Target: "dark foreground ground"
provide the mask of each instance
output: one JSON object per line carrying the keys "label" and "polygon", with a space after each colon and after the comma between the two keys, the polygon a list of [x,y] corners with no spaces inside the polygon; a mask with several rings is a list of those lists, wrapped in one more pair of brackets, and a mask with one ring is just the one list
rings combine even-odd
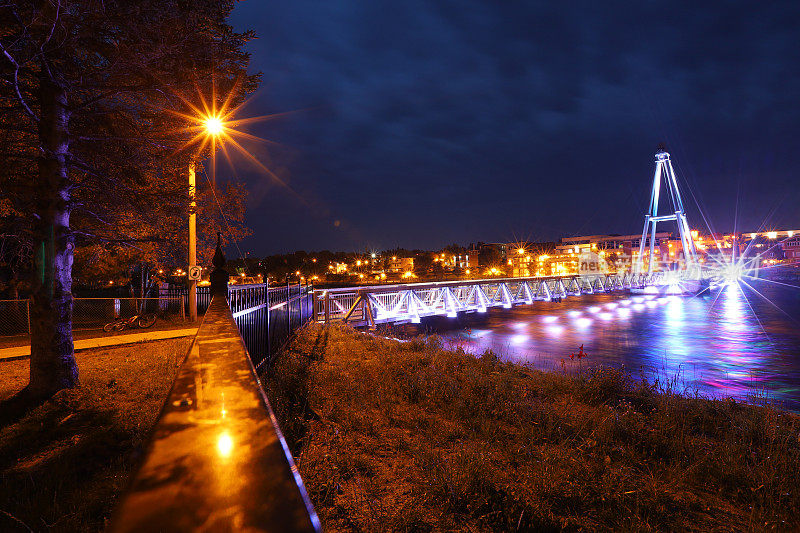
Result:
{"label": "dark foreground ground", "polygon": [[[81,383],[80,389],[62,391],[49,401],[31,411],[16,423],[0,425],[0,532],[33,531],[102,531],[120,492],[124,489],[130,472],[140,456],[143,446],[175,376],[176,364],[184,359],[192,338],[184,338],[81,351],[76,354]],[[0,403],[26,386],[28,377],[28,360],[0,362]]]}
{"label": "dark foreground ground", "polygon": [[800,524],[800,418],[772,408],[673,395],[665,385],[636,382],[618,370],[590,368],[591,359],[565,360],[564,373],[546,373],[499,361],[489,353],[480,358],[442,350],[436,338],[400,343],[376,338],[344,328],[312,326],[303,330],[287,352],[277,360],[264,381],[273,405],[319,515],[328,531],[427,531],[670,530],[730,531],[797,530]]}
{"label": "dark foreground ground", "polygon": [[[633,381],[614,369],[588,369],[592,359],[566,360],[563,373],[545,373],[499,361],[489,353],[480,358],[442,350],[436,338],[399,343],[358,333],[346,328],[310,326],[301,332],[287,352],[276,361],[264,382],[314,503],[328,531],[482,531],[612,530],[787,531],[800,529],[800,423],[797,417],[772,408],[675,396],[661,386]],[[187,338],[79,352],[82,388],[63,392],[14,423],[0,428],[0,531],[101,531],[142,452],[143,445],[191,340]],[[0,402],[22,388],[27,380],[27,360],[0,363]]]}

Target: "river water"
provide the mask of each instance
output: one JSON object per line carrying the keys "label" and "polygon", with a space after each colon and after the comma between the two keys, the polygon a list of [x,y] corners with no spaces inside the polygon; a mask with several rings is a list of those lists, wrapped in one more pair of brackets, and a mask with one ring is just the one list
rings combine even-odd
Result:
{"label": "river water", "polygon": [[[490,309],[486,314],[471,314],[455,319],[435,318],[423,323],[421,329],[439,334],[447,347],[459,347],[478,355],[490,349],[504,359],[532,364],[543,370],[562,370],[572,371],[588,365],[624,366],[635,374],[674,382],[682,392],[710,397],[731,397],[747,400],[765,396],[787,408],[800,412],[800,289],[765,281],[750,281],[697,296],[653,297],[620,292],[566,298],[560,303],[538,302],[509,309]],[[570,353],[579,353],[580,345],[588,357],[570,360]]]}

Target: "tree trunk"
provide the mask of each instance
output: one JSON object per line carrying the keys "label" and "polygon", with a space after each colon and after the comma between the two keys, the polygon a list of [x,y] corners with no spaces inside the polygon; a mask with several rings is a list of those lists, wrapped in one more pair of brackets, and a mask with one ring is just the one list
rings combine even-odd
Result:
{"label": "tree trunk", "polygon": [[70,230],[70,185],[67,170],[67,159],[69,146],[68,127],[69,115],[65,90],[61,85],[49,78],[43,65],[40,80],[40,111],[39,138],[41,151],[38,163],[39,177],[34,186],[36,210],[33,289],[31,303],[31,348],[29,393],[37,397],[47,397],[64,388],[72,388],[79,385],[72,335],[72,315],[71,272],[73,260],[73,237]]}

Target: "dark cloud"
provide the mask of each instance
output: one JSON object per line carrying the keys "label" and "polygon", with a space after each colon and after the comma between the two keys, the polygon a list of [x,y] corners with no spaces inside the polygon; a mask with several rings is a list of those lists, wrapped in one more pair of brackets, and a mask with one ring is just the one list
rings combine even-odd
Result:
{"label": "dark cloud", "polygon": [[[244,245],[258,254],[293,249],[357,249],[402,246],[436,247],[452,241],[503,240],[522,235],[541,240],[576,233],[639,232],[656,145],[666,141],[693,206],[695,197],[717,229],[732,230],[738,198],[740,228],[756,228],[761,224],[800,227],[798,183],[793,165],[800,125],[797,97],[800,92],[800,11],[796,2],[726,3],[723,7],[682,3],[419,1],[393,2],[242,2],[231,19],[238,29],[254,29],[259,38],[250,45],[253,68],[264,72],[264,87],[249,111],[255,114],[302,110],[283,119],[260,124],[253,132],[285,145],[269,148],[272,163],[304,202],[245,168],[242,173],[255,190],[248,220],[257,234]],[[700,225],[696,206],[689,214]]]}

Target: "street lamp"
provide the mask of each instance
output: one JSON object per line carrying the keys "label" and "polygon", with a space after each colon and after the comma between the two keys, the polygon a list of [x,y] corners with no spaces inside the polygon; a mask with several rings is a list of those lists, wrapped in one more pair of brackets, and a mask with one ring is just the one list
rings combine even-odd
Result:
{"label": "street lamp", "polygon": [[[188,236],[188,260],[190,273],[197,265],[196,234],[196,177],[195,160],[193,159],[189,165],[189,198],[190,202]],[[215,141],[224,131],[225,127],[221,118],[216,115],[210,115],[202,117],[200,121],[204,128],[204,132],[207,139],[210,138]],[[197,295],[196,291],[197,283],[197,279],[189,279],[189,312],[190,318],[193,322],[197,320],[198,316],[197,303]],[[211,144],[215,149],[215,143]]]}

